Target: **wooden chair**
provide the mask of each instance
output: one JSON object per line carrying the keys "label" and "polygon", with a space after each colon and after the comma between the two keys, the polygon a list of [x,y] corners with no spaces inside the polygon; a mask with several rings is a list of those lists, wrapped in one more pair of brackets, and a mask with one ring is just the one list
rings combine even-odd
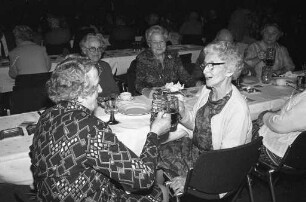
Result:
{"label": "wooden chair", "polygon": [[[213,200],[217,200],[225,197],[234,196],[233,201],[235,201],[242,190],[246,181],[248,184],[251,202],[254,201],[252,189],[249,174],[257,162],[260,152],[260,148],[262,144],[262,137],[260,137],[247,144],[232,148],[211,151],[202,153],[197,160],[193,169],[191,169],[188,173],[185,186],[184,194],[195,196],[202,199]],[[224,197],[220,197],[221,193],[226,193]]]}
{"label": "wooden chair", "polygon": [[275,193],[274,188],[279,178],[279,174],[283,173],[291,175],[297,175],[306,173],[306,151],[305,147],[306,143],[306,131],[302,132],[288,148],[286,152],[279,165],[275,165],[270,159],[266,158],[260,158],[252,174],[260,179],[264,180],[264,181],[268,182],[270,189],[272,200],[274,202],[276,201]]}

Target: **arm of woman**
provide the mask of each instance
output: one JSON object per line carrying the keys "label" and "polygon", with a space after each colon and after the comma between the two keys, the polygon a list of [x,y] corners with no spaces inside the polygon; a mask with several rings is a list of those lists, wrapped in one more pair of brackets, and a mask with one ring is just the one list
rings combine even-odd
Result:
{"label": "arm of woman", "polygon": [[10,64],[9,73],[8,73],[11,78],[15,79],[17,75],[18,74],[17,69],[16,63],[18,59],[18,56],[17,56],[12,52],[9,53]]}
{"label": "arm of woman", "polygon": [[[283,110],[279,113],[271,112],[266,113],[263,117],[263,121],[266,126],[271,130],[277,133],[287,133],[297,131],[302,131],[306,129],[305,115],[306,113],[306,97],[303,97],[297,104],[290,109],[288,110]],[[287,107],[287,105],[284,106]]]}
{"label": "arm of woman", "polygon": [[179,79],[180,82],[185,84],[185,87],[190,87],[195,86],[196,82],[193,78],[186,70],[183,65],[181,60],[178,54],[175,57],[174,65],[176,69],[177,67],[177,72]]}
{"label": "arm of woman", "polygon": [[[104,72],[101,73],[100,78],[103,77],[102,79],[102,83],[103,82],[103,78],[105,78],[105,82],[107,86],[107,92],[109,92],[109,94],[114,94],[118,95],[120,92],[118,86],[115,81],[113,76],[111,68],[109,64],[105,62],[104,65]],[[102,89],[105,90],[106,90],[106,89]]]}
{"label": "arm of woman", "polygon": [[233,109],[231,114],[228,119],[226,125],[226,131],[223,136],[221,147],[221,149],[235,147],[244,144],[248,142],[248,140],[251,140],[252,124],[252,123],[249,112],[245,109],[241,108],[240,110],[234,109]]}
{"label": "arm of woman", "polygon": [[262,56],[263,52],[258,53],[258,48],[257,48],[255,43],[248,46],[245,51],[244,61],[247,65],[247,67],[251,68],[250,71],[255,72],[255,68],[258,66],[262,66],[261,67],[265,65],[263,61],[262,60]]}
{"label": "arm of woman", "polygon": [[[102,173],[110,178],[119,185],[122,186],[125,191],[133,192],[142,189],[149,189],[154,183],[156,162],[158,152],[157,148],[158,142],[156,133],[149,133],[142,152],[139,157],[117,139],[116,135],[106,130],[101,130],[97,129],[95,134],[88,141],[87,159],[86,164],[87,165]],[[104,140],[99,144],[98,145],[99,140]]]}
{"label": "arm of woman", "polygon": [[282,50],[282,57],[281,57],[283,61],[283,70],[284,68],[283,72],[279,72],[282,74],[282,73],[286,73],[288,71],[294,71],[295,67],[293,62],[291,58],[287,49],[288,48],[283,47]]}
{"label": "arm of woman", "polygon": [[138,92],[142,93],[144,89],[149,89],[147,85],[146,86],[147,68],[147,64],[146,64],[140,60],[142,59],[136,58],[136,72],[135,87]]}

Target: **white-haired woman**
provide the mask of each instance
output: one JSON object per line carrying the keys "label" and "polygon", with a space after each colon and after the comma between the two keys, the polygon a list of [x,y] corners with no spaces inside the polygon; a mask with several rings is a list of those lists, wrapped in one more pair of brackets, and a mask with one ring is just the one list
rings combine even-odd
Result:
{"label": "white-haired woman", "polygon": [[105,40],[102,35],[103,34],[97,33],[98,34],[92,33],[90,33],[83,37],[83,38],[80,42],[80,48],[82,52],[83,55],[86,56],[97,65],[98,71],[99,69],[100,84],[103,89],[103,92],[99,93],[99,97],[105,97],[114,96],[120,93],[117,85],[113,77],[112,71],[110,65],[106,62],[101,60],[101,58],[107,46],[107,44]]}
{"label": "white-haired woman", "polygon": [[177,52],[168,50],[167,49],[166,43],[168,39],[168,34],[167,30],[160,26],[156,25],[149,28],[146,32],[146,38],[149,48],[145,50],[138,55],[136,59],[136,80],[135,82],[136,90],[142,94],[151,95],[155,87],[162,87],[167,83],[174,82],[174,83],[178,82],[185,84],[186,87],[195,85],[195,81],[193,79],[184,68],[182,64],[181,60]]}
{"label": "white-haired woman", "polygon": [[[207,45],[204,49],[205,60],[202,66],[203,72],[206,80],[206,84],[201,91],[199,98],[191,111],[186,110],[183,103],[180,104],[180,114],[182,118],[179,122],[191,131],[190,133],[180,134],[171,133],[167,143],[160,149],[161,159],[159,166],[165,172],[169,174],[173,177],[171,186],[176,193],[183,191],[188,168],[193,165],[200,153],[211,150],[215,150],[234,147],[245,144],[251,141],[252,124],[248,106],[244,98],[237,89],[230,81],[238,77],[243,66],[242,56],[238,52],[237,47],[231,43],[225,42],[214,42]],[[179,138],[185,135],[190,137],[175,141],[171,141]]]}

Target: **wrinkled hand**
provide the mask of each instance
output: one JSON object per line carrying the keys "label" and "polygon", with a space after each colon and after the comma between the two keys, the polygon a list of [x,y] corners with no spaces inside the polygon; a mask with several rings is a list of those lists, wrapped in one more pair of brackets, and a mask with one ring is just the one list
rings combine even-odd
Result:
{"label": "wrinkled hand", "polygon": [[177,195],[180,193],[183,193],[184,192],[184,188],[186,180],[186,177],[180,176],[174,178],[171,180],[172,184],[171,182],[170,186],[173,190],[176,196]]}
{"label": "wrinkled hand", "polygon": [[258,57],[260,60],[264,60],[266,57],[266,53],[263,51],[261,51],[258,53]]}
{"label": "wrinkled hand", "polygon": [[179,100],[179,113],[182,119],[183,118],[186,116],[186,111],[185,113],[186,108],[185,110],[185,105],[183,101]]}
{"label": "wrinkled hand", "polygon": [[154,132],[155,133],[159,136],[160,136],[170,131],[171,123],[171,115],[163,112],[159,112],[157,116],[151,125],[151,128],[150,132]]}

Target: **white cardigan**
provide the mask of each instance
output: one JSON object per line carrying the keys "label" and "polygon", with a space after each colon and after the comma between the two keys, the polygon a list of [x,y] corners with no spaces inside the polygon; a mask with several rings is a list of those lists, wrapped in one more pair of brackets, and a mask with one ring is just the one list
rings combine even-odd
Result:
{"label": "white cardigan", "polygon": [[[216,150],[226,148],[230,148],[245,144],[251,141],[252,135],[252,123],[248,106],[245,100],[237,89],[233,84],[232,86],[232,95],[220,113],[212,117],[211,123],[212,139],[213,149]],[[189,137],[192,138],[195,121],[195,117],[197,112],[199,108],[203,106],[207,101],[211,90],[207,89],[205,85],[200,94],[199,98],[194,106],[192,111],[187,111],[185,117],[181,121],[183,125],[192,125],[189,132]]]}

